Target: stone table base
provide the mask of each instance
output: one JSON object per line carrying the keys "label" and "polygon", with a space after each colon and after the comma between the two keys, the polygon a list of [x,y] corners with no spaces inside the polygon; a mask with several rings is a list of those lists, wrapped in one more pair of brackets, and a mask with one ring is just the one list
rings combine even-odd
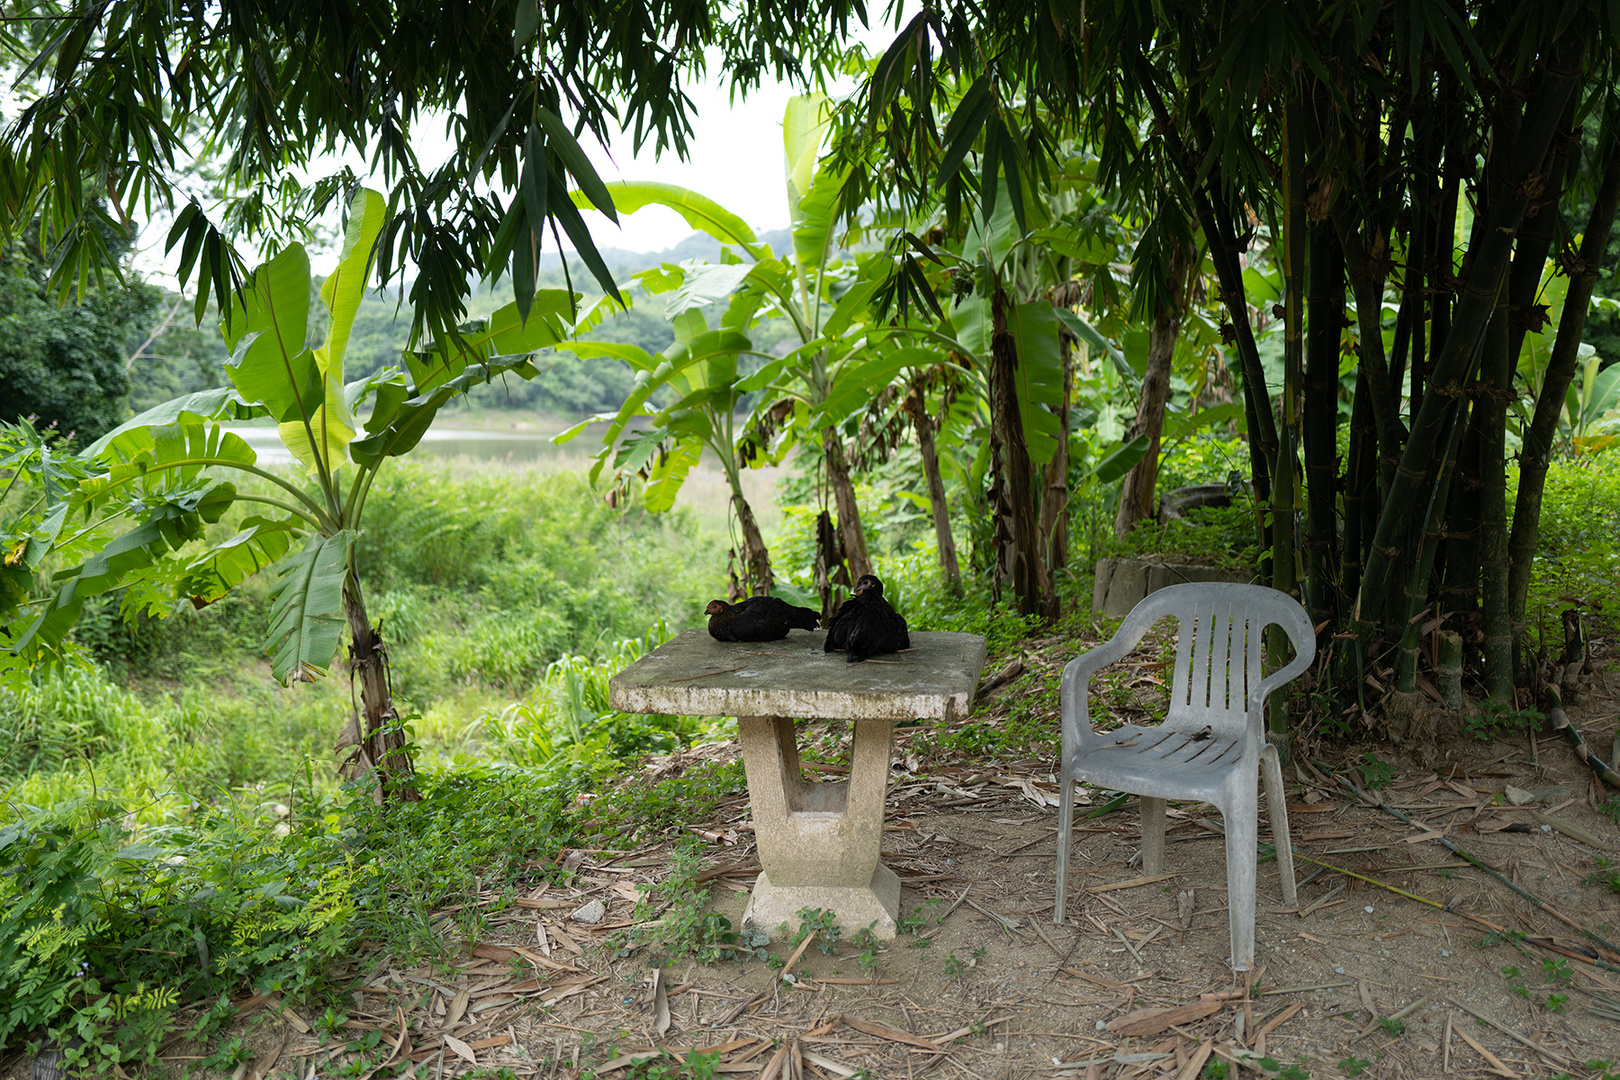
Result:
{"label": "stone table base", "polygon": [[840,931],[851,935],[869,927],[879,940],[891,940],[896,937],[901,882],[893,870],[879,864],[868,886],[780,886],[772,884],[766,871],[760,873],[742,917],[742,925],[776,938],[785,923],[789,937],[800,924],[799,910],[819,908],[837,913]]}

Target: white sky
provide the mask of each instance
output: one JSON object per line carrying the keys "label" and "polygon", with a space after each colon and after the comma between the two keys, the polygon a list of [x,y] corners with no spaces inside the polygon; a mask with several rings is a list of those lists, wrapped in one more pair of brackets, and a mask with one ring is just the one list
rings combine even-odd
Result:
{"label": "white sky", "polygon": [[[717,64],[711,64],[709,78],[688,83],[693,130],[684,162],[672,150],[655,159],[650,143],[639,156],[631,152],[631,136],[617,135],[605,149],[586,138],[582,144],[603,180],[654,180],[688,187],[736,214],[758,232],[788,226],[782,120],[794,88],[767,78],[745,98],[732,102]],[[597,211],[583,214],[599,247],[644,252],[661,252],[693,234],[692,228],[672,210],[652,205],[630,215],[620,213],[618,227]],[[136,265],[147,280],[175,290],[179,249],[165,257],[163,249],[171,219],[166,216],[147,223],[138,246]],[[448,156],[441,125],[430,119],[419,123],[412,139],[424,167],[431,167]],[[345,162],[359,174],[366,174],[366,160],[353,152],[323,162],[322,173]],[[871,49],[881,49],[893,34],[886,29],[857,35]],[[323,274],[336,253],[311,247],[312,270]],[[329,235],[337,236],[338,211],[332,210]],[[242,249],[250,265],[259,259],[247,244]],[[388,190],[380,178],[368,183],[377,190]],[[853,84],[833,90],[849,92]]]}

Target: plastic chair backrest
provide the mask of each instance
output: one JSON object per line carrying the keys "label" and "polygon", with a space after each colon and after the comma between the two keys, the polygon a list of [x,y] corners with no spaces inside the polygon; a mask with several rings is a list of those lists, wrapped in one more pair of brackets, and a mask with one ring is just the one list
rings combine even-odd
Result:
{"label": "plastic chair backrest", "polygon": [[[1110,641],[1070,663],[1077,680],[1127,655],[1158,620],[1170,615],[1178,620],[1178,640],[1167,725],[1175,729],[1209,725],[1214,732],[1239,739],[1246,730],[1259,737],[1262,705],[1268,692],[1296,677],[1309,666],[1315,655],[1315,638],[1309,619],[1298,601],[1275,589],[1247,584],[1202,582],[1177,584],[1151,593],[1134,607]],[[1262,679],[1263,629],[1273,623],[1279,624],[1292,640],[1296,654],[1288,664]],[[1081,723],[1089,727],[1087,694],[1081,685],[1075,701]]]}

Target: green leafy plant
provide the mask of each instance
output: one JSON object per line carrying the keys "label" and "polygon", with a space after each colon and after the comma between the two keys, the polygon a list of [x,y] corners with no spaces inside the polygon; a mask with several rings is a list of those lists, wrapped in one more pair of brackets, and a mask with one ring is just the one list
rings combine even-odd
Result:
{"label": "green leafy plant", "polygon": [[858,931],[851,940],[852,945],[858,950],[857,963],[862,972],[869,977],[875,976],[877,967],[877,957],[884,947],[875,935],[874,930],[876,924],[875,919],[872,923]]}
{"label": "green leafy plant", "polygon": [[1205,1080],[1226,1080],[1230,1073],[1230,1063],[1220,1060],[1212,1059],[1206,1063],[1202,1074]]}
{"label": "green leafy plant", "polygon": [[945,975],[950,978],[960,978],[964,972],[965,966],[962,960],[956,954],[953,949],[948,955],[944,963],[943,968]]}
{"label": "green leafy plant", "polygon": [[[70,564],[54,576],[59,585],[12,644],[13,650],[32,663],[61,657],[65,640],[87,601],[124,587],[124,613],[166,614],[180,601],[202,606],[218,601],[264,570],[273,580],[266,649],[278,681],[309,680],[328,671],[345,630],[351,635],[363,709],[363,720],[343,739],[357,772],[373,773],[384,797],[413,798],[411,749],[400,724],[361,590],[356,553],[368,493],[382,464],[415,448],[441,408],[469,387],[508,372],[532,377],[531,353],[574,332],[560,318],[576,298],[558,289],[542,292],[523,318],[515,303],[404,356],[406,372],[392,367],[362,380],[345,381],[344,355],[387,212],[383,196],[361,188],[350,203],[338,266],[315,288],[305,248],[294,242],[254,271],[223,313],[220,327],[231,354],[225,387],[189,394],[150,409],[86,446],[72,483],[46,485],[39,517],[26,523],[11,564],[36,572],[48,557]],[[281,442],[307,473],[291,480],[260,466],[256,451],[221,420],[274,419]],[[322,344],[308,346],[312,294],[326,310]],[[236,508],[248,511],[222,536],[211,530]],[[120,520],[131,526],[115,535],[106,530]],[[188,238],[187,266],[199,252]],[[82,517],[96,524],[69,527]]]}
{"label": "green leafy plant", "polygon": [[1360,768],[1363,784],[1367,790],[1376,791],[1387,787],[1393,778],[1393,768],[1370,751],[1364,754]]}
{"label": "green leafy plant", "polygon": [[1535,709],[1518,709],[1509,702],[1487,699],[1480,704],[1478,712],[1465,715],[1462,720],[1462,731],[1481,742],[1538,729],[1545,719],[1545,714]]}
{"label": "green leafy plant", "polygon": [[1543,1007],[1548,1011],[1560,1014],[1566,1012],[1568,1001],[1568,994],[1554,992],[1549,994],[1543,1002]]}
{"label": "green leafy plant", "polygon": [[1371,1060],[1350,1056],[1341,1060],[1338,1064],[1338,1068],[1352,1078],[1359,1076],[1372,1065]]}
{"label": "green leafy plant", "polygon": [[797,912],[800,924],[788,943],[793,946],[797,946],[813,933],[817,933],[816,947],[825,955],[837,956],[840,944],[841,929],[837,922],[836,913],[830,910],[815,908],[804,908]]}
{"label": "green leafy plant", "polygon": [[1406,1029],[1406,1024],[1401,1020],[1393,1018],[1383,1018],[1378,1021],[1380,1027],[1392,1038],[1399,1037],[1405,1033]]}

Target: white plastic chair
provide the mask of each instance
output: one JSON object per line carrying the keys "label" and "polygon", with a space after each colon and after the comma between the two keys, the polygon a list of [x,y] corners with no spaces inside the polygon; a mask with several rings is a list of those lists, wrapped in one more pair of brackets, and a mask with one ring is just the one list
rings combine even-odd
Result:
{"label": "white plastic chair", "polygon": [[[1248,970],[1253,964],[1258,832],[1257,770],[1263,767],[1285,905],[1298,905],[1281,771],[1276,749],[1264,739],[1263,708],[1267,695],[1305,670],[1315,656],[1314,629],[1300,604],[1282,592],[1261,586],[1224,583],[1183,583],[1152,592],[1131,611],[1111,640],[1071,661],[1064,670],[1061,694],[1063,775],[1061,784],[1055,922],[1063,922],[1076,780],[1141,796],[1143,874],[1163,872],[1166,799],[1202,800],[1218,808],[1225,826],[1231,959],[1235,970]],[[1165,721],[1149,728],[1132,724],[1107,732],[1094,732],[1089,719],[1090,676],[1129,653],[1152,625],[1167,615],[1179,619],[1179,631],[1171,701]],[[1263,629],[1274,622],[1290,637],[1297,654],[1289,664],[1262,679]]]}

